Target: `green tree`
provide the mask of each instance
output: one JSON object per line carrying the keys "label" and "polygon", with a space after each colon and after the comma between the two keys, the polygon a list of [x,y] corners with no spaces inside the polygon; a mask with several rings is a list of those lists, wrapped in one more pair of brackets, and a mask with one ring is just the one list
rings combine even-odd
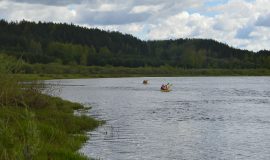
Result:
{"label": "green tree", "polygon": [[36,55],[38,54],[42,54],[42,46],[40,42],[37,42],[33,40],[31,40],[29,46],[29,52],[30,52]]}

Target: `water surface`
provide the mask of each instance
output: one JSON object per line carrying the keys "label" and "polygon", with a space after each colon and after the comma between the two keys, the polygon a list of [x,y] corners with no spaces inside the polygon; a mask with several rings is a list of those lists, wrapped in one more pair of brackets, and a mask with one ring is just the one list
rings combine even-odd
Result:
{"label": "water surface", "polygon": [[[87,114],[108,122],[103,126],[90,133],[91,138],[80,151],[89,157],[111,160],[142,159],[146,160],[161,159],[171,159],[204,160],[215,159],[230,160],[234,159],[255,160],[270,159],[270,77],[184,77],[179,78],[116,78],[94,79],[68,80],[61,80],[62,88],[62,92],[60,96],[66,99],[82,103],[94,107]],[[159,90],[161,84],[169,82],[173,84],[172,92],[164,93]],[[143,79],[149,79],[149,85],[143,85],[142,83]]]}

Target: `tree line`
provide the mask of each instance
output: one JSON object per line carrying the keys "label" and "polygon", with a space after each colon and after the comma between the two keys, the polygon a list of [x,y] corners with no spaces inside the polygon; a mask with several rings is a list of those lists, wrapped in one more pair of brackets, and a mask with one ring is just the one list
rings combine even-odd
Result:
{"label": "tree line", "polygon": [[8,22],[4,20],[0,20],[0,53],[2,53],[22,59],[27,62],[32,64],[39,63],[45,64],[52,63],[67,65],[100,66],[104,66],[108,65],[113,66],[136,67],[149,66],[158,67],[163,65],[184,68],[222,68],[226,69],[235,68],[270,68],[270,51],[264,50],[256,52],[234,48],[222,43],[209,39],[183,39],[171,40],[143,41],[130,35],[117,32],[106,31],[94,28],[90,29],[85,27],[81,27],[73,24],[44,22],[31,22],[27,21],[13,22]]}

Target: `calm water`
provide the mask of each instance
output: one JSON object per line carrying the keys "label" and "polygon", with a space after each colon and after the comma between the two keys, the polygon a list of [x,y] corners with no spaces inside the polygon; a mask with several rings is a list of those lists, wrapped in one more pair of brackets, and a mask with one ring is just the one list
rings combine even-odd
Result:
{"label": "calm water", "polygon": [[[79,151],[90,157],[111,160],[142,159],[146,160],[161,159],[178,159],[197,160],[222,159],[231,160],[235,159],[252,160],[270,160],[270,77],[186,77],[184,78],[119,78],[97,79],[67,80],[61,80],[60,83],[63,84],[62,92],[60,96],[66,99],[82,103],[93,107],[88,114],[102,120],[106,120],[107,124],[90,133],[92,139]],[[165,93],[159,91],[160,84],[169,82],[173,84],[173,92]],[[150,83],[147,86],[142,84],[143,79],[148,79]]]}

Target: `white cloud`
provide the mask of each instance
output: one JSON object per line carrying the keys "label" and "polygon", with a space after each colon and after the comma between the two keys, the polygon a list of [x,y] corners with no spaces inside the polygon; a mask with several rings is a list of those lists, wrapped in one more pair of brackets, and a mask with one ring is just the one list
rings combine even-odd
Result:
{"label": "white cloud", "polygon": [[174,39],[182,37],[195,37],[198,35],[203,34],[203,31],[208,29],[212,23],[212,18],[208,18],[196,13],[197,14],[191,14],[191,15],[187,12],[181,12],[181,13],[174,15],[163,21],[162,21],[157,25],[152,25],[152,29],[150,29],[149,36],[150,39],[165,39],[170,38]]}
{"label": "white cloud", "polygon": [[[12,2],[8,3],[7,1],[2,1],[0,4],[1,8],[0,13],[3,12],[7,14],[2,18],[4,18],[10,20],[23,20],[36,21],[44,21],[65,22],[72,22],[74,19],[76,15],[76,11],[66,8],[68,7],[58,6],[46,6],[39,4],[18,3]],[[55,16],[57,15],[62,15],[60,16]]]}
{"label": "white cloud", "polygon": [[108,11],[112,11],[118,9],[116,4],[108,4],[104,3],[106,4],[102,4],[99,9],[99,11],[103,12],[101,11],[105,12]]}
{"label": "white cloud", "polygon": [[137,6],[133,7],[131,11],[129,12],[133,13],[137,13],[148,12],[156,12],[161,10],[164,6],[162,5],[139,5],[141,6]]}
{"label": "white cloud", "polygon": [[71,4],[78,4],[84,1],[85,0],[1,0],[3,1],[16,2],[30,4],[42,4],[46,5],[59,6],[65,6]]}

